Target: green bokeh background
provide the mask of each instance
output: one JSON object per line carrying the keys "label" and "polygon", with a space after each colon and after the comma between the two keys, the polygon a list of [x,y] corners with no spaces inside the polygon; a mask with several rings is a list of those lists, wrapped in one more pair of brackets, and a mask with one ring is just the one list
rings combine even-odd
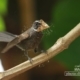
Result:
{"label": "green bokeh background", "polygon": [[0,31],[4,31],[5,29],[5,25],[3,17],[4,16],[7,14],[7,0],[0,0]]}
{"label": "green bokeh background", "polygon": [[[44,41],[42,41],[46,44],[44,44],[46,49],[47,49],[53,45],[57,39],[63,36],[67,33],[80,22],[80,0],[59,0],[58,4],[57,2],[56,4],[52,11],[52,18],[51,23],[55,23],[51,26],[51,28],[53,31],[50,35],[50,36],[44,38]],[[74,71],[75,64],[76,65],[80,65],[80,37],[79,37],[68,47],[69,48],[65,50],[53,58],[54,59],[62,63],[71,71],[71,70]],[[80,80],[80,77],[80,76],[78,77],[76,77]]]}

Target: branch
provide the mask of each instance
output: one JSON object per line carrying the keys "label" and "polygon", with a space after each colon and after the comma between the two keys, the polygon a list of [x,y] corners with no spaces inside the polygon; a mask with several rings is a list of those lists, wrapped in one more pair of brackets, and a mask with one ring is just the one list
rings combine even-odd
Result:
{"label": "branch", "polygon": [[20,74],[38,65],[48,60],[56,55],[64,50],[68,48],[68,47],[72,42],[73,41],[80,35],[80,23],[68,33],[63,37],[59,38],[55,44],[49,49],[47,50],[47,54],[43,53],[42,53],[39,55],[33,58],[32,57],[33,63],[31,64],[29,60],[26,61],[10,69],[0,73],[0,79],[4,80],[8,80],[12,78],[12,77],[16,77],[15,76]]}

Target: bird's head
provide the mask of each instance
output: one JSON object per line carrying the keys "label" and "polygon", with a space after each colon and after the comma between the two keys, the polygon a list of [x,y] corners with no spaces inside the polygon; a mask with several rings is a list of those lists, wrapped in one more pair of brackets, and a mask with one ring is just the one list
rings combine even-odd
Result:
{"label": "bird's head", "polygon": [[36,32],[40,32],[50,27],[47,25],[49,24],[45,23],[42,19],[40,20],[36,20],[33,24],[33,28]]}

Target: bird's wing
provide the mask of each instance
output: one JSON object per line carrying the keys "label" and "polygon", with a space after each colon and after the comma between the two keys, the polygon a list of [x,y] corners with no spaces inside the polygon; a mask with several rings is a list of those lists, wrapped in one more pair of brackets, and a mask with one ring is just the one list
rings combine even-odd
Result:
{"label": "bird's wing", "polygon": [[23,40],[29,37],[29,33],[28,35],[27,32],[25,32],[15,38],[10,42],[8,43],[6,47],[2,50],[2,53],[4,53],[14,46],[21,42]]}
{"label": "bird's wing", "polygon": [[13,40],[17,35],[12,34],[8,32],[0,32],[0,42],[9,42]]}

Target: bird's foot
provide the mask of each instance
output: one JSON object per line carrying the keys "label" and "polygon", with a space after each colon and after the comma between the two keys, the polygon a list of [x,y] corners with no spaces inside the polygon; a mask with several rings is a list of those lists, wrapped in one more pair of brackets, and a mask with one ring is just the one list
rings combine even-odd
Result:
{"label": "bird's foot", "polygon": [[31,64],[32,64],[32,59],[28,56],[28,52],[24,52],[25,56],[27,56],[27,57]]}
{"label": "bird's foot", "polygon": [[31,59],[28,55],[28,59],[32,65],[32,60],[33,62],[32,57]]}

